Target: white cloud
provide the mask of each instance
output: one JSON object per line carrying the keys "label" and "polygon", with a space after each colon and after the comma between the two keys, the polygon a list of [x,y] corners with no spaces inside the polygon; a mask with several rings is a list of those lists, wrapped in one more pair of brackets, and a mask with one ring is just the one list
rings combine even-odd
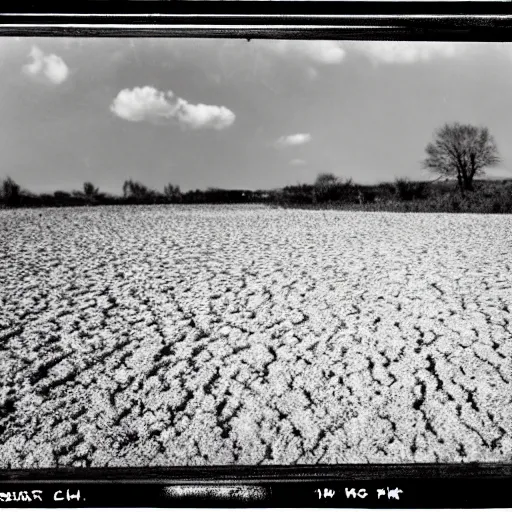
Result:
{"label": "white cloud", "polygon": [[39,47],[33,46],[29,55],[32,60],[31,62],[23,66],[23,71],[27,74],[34,77],[42,78],[56,85],[62,84],[69,77],[69,70],[66,64],[62,58],[54,54],[50,54],[46,55]]}
{"label": "white cloud", "polygon": [[126,120],[135,122],[146,121],[156,123],[162,120],[166,120],[174,114],[175,110],[168,101],[165,93],[161,92],[150,86],[144,87],[136,87],[132,90],[128,89],[121,90],[110,106],[110,110],[119,117]]}
{"label": "white cloud", "polygon": [[306,161],[302,159],[294,159],[289,162],[291,166],[304,166],[306,163]]}
{"label": "white cloud", "polygon": [[267,41],[258,41],[260,47],[268,51],[283,57],[295,57],[303,60],[305,59],[316,64],[322,64],[326,65],[339,64],[344,60],[346,53],[341,44],[335,41],[307,40],[271,40]]}
{"label": "white cloud", "polygon": [[376,64],[380,63],[389,64],[408,64],[429,61],[436,58],[451,58],[459,56],[467,51],[468,45],[464,43],[444,42],[389,41],[367,41],[365,42],[348,42],[344,43],[344,48],[353,50],[363,54]]}
{"label": "white cloud", "polygon": [[281,148],[300,145],[307,143],[311,140],[311,135],[308,133],[299,133],[291,135],[281,137],[275,142],[276,147]]}
{"label": "white cloud", "polygon": [[179,98],[178,105],[178,112],[177,116],[181,123],[195,129],[203,127],[210,127],[219,130],[229,127],[235,121],[235,114],[230,110],[224,106],[220,106],[200,104],[195,105],[189,103],[185,100]]}
{"label": "white cloud", "polygon": [[144,86],[121,90],[110,106],[110,110],[116,115],[122,119],[134,122],[146,121],[155,124],[162,124],[177,121],[181,126],[194,129],[203,128],[212,128],[218,130],[226,128],[233,124],[236,116],[232,111],[223,106],[199,104],[191,104],[186,100],[175,96],[172,91],[162,92],[151,86]]}

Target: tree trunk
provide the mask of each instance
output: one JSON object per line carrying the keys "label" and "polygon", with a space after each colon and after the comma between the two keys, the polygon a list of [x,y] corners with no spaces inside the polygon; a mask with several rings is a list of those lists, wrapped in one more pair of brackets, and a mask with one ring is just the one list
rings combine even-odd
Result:
{"label": "tree trunk", "polygon": [[459,173],[457,176],[458,183],[462,198],[463,196],[464,198],[465,192],[464,182],[461,174]]}
{"label": "tree trunk", "polygon": [[464,189],[467,191],[472,191],[474,190],[472,177],[471,179],[469,176],[464,178]]}

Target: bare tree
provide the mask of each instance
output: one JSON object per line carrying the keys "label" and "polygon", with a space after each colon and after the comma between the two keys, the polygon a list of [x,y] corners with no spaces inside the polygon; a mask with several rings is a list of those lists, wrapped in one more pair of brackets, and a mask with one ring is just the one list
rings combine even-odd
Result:
{"label": "bare tree", "polygon": [[169,201],[174,202],[178,202],[181,200],[182,196],[181,191],[179,186],[175,186],[171,184],[169,184],[164,187],[164,194]]}
{"label": "bare tree", "polygon": [[132,180],[125,180],[125,182],[123,184],[123,197],[128,197],[130,190],[130,185],[132,182]]}
{"label": "bare tree", "polygon": [[123,196],[126,198],[130,197],[139,200],[148,198],[153,193],[146,186],[139,182],[130,179],[125,181],[123,185]]}
{"label": "bare tree", "polygon": [[93,197],[98,195],[99,191],[100,190],[96,187],[90,182],[85,182],[83,186],[83,189],[85,196],[89,197]]}
{"label": "bare tree", "polygon": [[0,190],[0,197],[6,205],[13,206],[19,203],[20,199],[20,186],[16,183],[9,177],[3,180]]}
{"label": "bare tree", "polygon": [[496,143],[486,127],[478,127],[455,123],[453,124],[446,124],[435,133],[435,140],[426,147],[427,158],[423,162],[424,168],[441,175],[450,176],[456,176],[461,193],[473,190],[473,177],[484,174],[485,168],[499,164],[500,160]]}

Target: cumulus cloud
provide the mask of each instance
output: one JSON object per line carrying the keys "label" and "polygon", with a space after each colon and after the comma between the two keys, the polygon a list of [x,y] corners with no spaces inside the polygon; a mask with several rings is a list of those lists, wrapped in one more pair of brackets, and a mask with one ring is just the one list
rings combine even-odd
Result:
{"label": "cumulus cloud", "polygon": [[58,85],[66,81],[69,75],[69,71],[68,67],[62,58],[54,54],[45,54],[38,46],[33,46],[29,55],[31,62],[23,66],[23,71],[30,76],[42,78],[53,84]]}
{"label": "cumulus cloud", "polygon": [[156,124],[165,124],[176,120],[181,126],[193,129],[208,128],[219,130],[229,127],[235,121],[235,113],[223,106],[199,104],[191,104],[187,100],[175,96],[172,91],[162,92],[151,86],[145,86],[121,90],[111,104],[110,109],[115,115],[127,121],[138,122],[144,121]]}
{"label": "cumulus cloud", "polygon": [[291,146],[295,146],[305,144],[311,140],[311,135],[308,133],[299,133],[295,134],[286,136],[282,136],[276,141],[275,145],[279,148],[283,148]]}
{"label": "cumulus cloud", "polygon": [[316,64],[332,65],[341,63],[346,56],[346,52],[339,42],[333,41],[309,40],[273,40],[269,41],[260,41],[259,45],[266,50],[283,57],[295,57],[303,60],[307,60]]}
{"label": "cumulus cloud", "polygon": [[344,43],[344,47],[352,49],[363,54],[373,62],[377,64],[381,63],[388,64],[409,64],[428,61],[438,58],[451,58],[459,56],[467,51],[467,45],[463,43],[445,42],[386,41],[365,41],[367,42]]}

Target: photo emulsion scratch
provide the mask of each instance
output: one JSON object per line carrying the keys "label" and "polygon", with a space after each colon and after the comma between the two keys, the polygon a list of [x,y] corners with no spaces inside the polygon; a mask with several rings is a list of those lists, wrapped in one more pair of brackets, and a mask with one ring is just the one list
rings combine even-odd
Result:
{"label": "photo emulsion scratch", "polygon": [[7,38],[1,41],[0,132],[0,468],[85,467],[509,462],[512,455],[512,150],[506,145],[512,131],[512,49],[506,44],[151,39]]}

